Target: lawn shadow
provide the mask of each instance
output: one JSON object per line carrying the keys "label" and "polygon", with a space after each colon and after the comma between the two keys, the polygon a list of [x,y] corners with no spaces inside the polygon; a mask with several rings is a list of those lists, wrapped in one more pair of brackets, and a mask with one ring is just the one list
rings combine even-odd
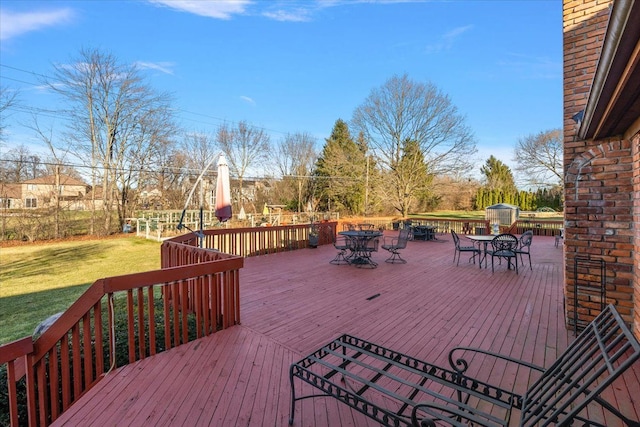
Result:
{"label": "lawn shadow", "polygon": [[0,297],[0,340],[0,344],[5,343],[31,335],[38,324],[50,316],[65,310],[83,294],[90,284],[78,284],[64,287],[5,297]]}
{"label": "lawn shadow", "polygon": [[84,259],[94,258],[102,253],[105,253],[107,248],[103,245],[99,243],[92,243],[62,248],[56,247],[45,247],[34,252],[26,259],[22,261],[13,262],[3,267],[0,277],[2,281],[7,280],[11,277],[23,277],[37,276],[49,273],[51,268],[62,269],[72,269],[77,268],[77,263],[82,263]]}

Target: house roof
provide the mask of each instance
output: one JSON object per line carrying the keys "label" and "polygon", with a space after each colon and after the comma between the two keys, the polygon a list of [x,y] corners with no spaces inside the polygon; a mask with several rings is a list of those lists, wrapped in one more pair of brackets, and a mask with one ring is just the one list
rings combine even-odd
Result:
{"label": "house roof", "polygon": [[607,30],[590,93],[578,134],[581,139],[599,139],[624,134],[640,116],[640,0],[615,0],[612,7]]}
{"label": "house roof", "polygon": [[[36,178],[29,180],[24,181],[21,183],[28,184],[56,185],[56,176],[54,175],[45,176]],[[88,185],[79,180],[68,175],[60,174],[60,184],[67,185],[85,186]]]}
{"label": "house roof", "polygon": [[21,199],[22,195],[21,184],[2,184],[0,187],[0,198],[15,199]]}

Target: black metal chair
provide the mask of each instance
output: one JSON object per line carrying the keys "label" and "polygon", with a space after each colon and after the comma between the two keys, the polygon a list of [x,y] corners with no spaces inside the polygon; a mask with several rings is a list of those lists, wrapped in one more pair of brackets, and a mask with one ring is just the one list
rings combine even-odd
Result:
{"label": "black metal chair", "polygon": [[360,262],[356,264],[356,267],[363,268],[376,268],[378,264],[371,259],[372,253],[378,251],[379,243],[379,237],[366,238],[359,251],[359,255],[364,262]]}
{"label": "black metal chair", "polygon": [[556,248],[559,246],[560,240],[561,242],[564,238],[564,231],[561,227],[561,229],[559,229],[559,234],[555,236],[555,246]]}
{"label": "black metal chair", "polygon": [[409,229],[400,229],[397,237],[389,238],[391,237],[386,237],[384,243],[381,245],[382,249],[389,251],[391,255],[385,262],[390,263],[406,263],[407,261],[401,257],[399,251],[405,249],[407,245],[409,238]]}
{"label": "black metal chair", "polygon": [[453,262],[456,262],[456,254],[457,256],[457,261],[456,265],[459,265],[460,256],[462,252],[473,253],[469,260],[469,263],[472,259],[475,265],[475,257],[480,256],[481,252],[480,248],[474,245],[468,246],[462,246],[460,243],[460,239],[457,233],[453,230],[451,230],[451,234],[454,242],[455,247],[454,256]]}
{"label": "black metal chair", "polygon": [[334,247],[339,251],[333,260],[330,261],[330,263],[336,265],[349,264],[349,257],[346,252],[353,250],[353,240],[345,236],[340,236],[335,239],[334,243]]}
{"label": "black metal chair", "polygon": [[514,259],[516,272],[518,275],[518,256],[517,252],[519,240],[516,236],[508,233],[502,233],[504,234],[497,235],[491,242],[492,249],[487,250],[487,255],[491,255],[492,268],[492,272],[494,272],[494,260],[496,257],[500,260],[503,258],[507,260],[508,269],[511,269],[511,260]]}
{"label": "black metal chair", "polygon": [[374,230],[375,229],[375,225],[371,223],[359,223],[357,226],[359,230],[364,231]]}
{"label": "black metal chair", "polygon": [[532,271],[532,266],[530,253],[531,243],[532,245],[533,232],[529,230],[522,234],[519,240],[519,245],[517,249],[516,248],[516,253],[520,255],[520,261],[523,262],[523,255],[527,255],[529,259],[530,268]]}

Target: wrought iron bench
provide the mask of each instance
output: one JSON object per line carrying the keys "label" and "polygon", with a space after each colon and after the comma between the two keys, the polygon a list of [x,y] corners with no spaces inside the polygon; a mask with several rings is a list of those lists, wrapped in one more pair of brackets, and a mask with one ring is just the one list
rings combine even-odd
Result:
{"label": "wrought iron bench", "polygon": [[[631,333],[613,306],[609,305],[597,318],[592,321],[549,368],[545,369],[526,362],[483,350],[460,347],[452,349],[449,354],[450,368],[444,368],[350,335],[342,335],[290,367],[291,394],[292,398],[289,425],[293,424],[296,400],[324,396],[333,397],[385,426],[431,426],[442,425],[465,426],[505,426],[509,425],[532,426],[553,425],[607,426],[607,421],[588,420],[587,406],[598,404],[607,411],[600,411],[618,419],[620,425],[639,426],[639,422],[629,419],[603,398],[601,393],[640,357],[640,344]],[[499,362],[518,369],[507,371],[528,377],[535,371],[538,376],[524,393],[517,392],[516,379],[509,386],[497,385],[470,375],[472,364],[492,366],[495,374]],[[319,390],[303,396],[296,396],[295,381],[306,383]]]}

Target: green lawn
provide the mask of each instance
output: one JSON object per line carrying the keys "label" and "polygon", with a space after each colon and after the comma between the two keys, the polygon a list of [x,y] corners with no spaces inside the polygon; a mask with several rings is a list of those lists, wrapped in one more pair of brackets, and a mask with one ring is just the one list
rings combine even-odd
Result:
{"label": "green lawn", "polygon": [[57,243],[32,244],[14,247],[0,248],[0,344],[31,335],[34,329],[42,320],[67,308],[82,294],[85,289],[97,279],[102,278],[158,269],[160,268],[160,243],[135,237],[121,237],[98,240],[76,241]]}
{"label": "green lawn", "polygon": [[481,211],[441,211],[429,212],[418,214],[410,214],[409,217],[429,218],[433,218],[437,219],[441,218],[454,219],[474,219],[483,220],[485,217],[485,211],[483,210]]}

